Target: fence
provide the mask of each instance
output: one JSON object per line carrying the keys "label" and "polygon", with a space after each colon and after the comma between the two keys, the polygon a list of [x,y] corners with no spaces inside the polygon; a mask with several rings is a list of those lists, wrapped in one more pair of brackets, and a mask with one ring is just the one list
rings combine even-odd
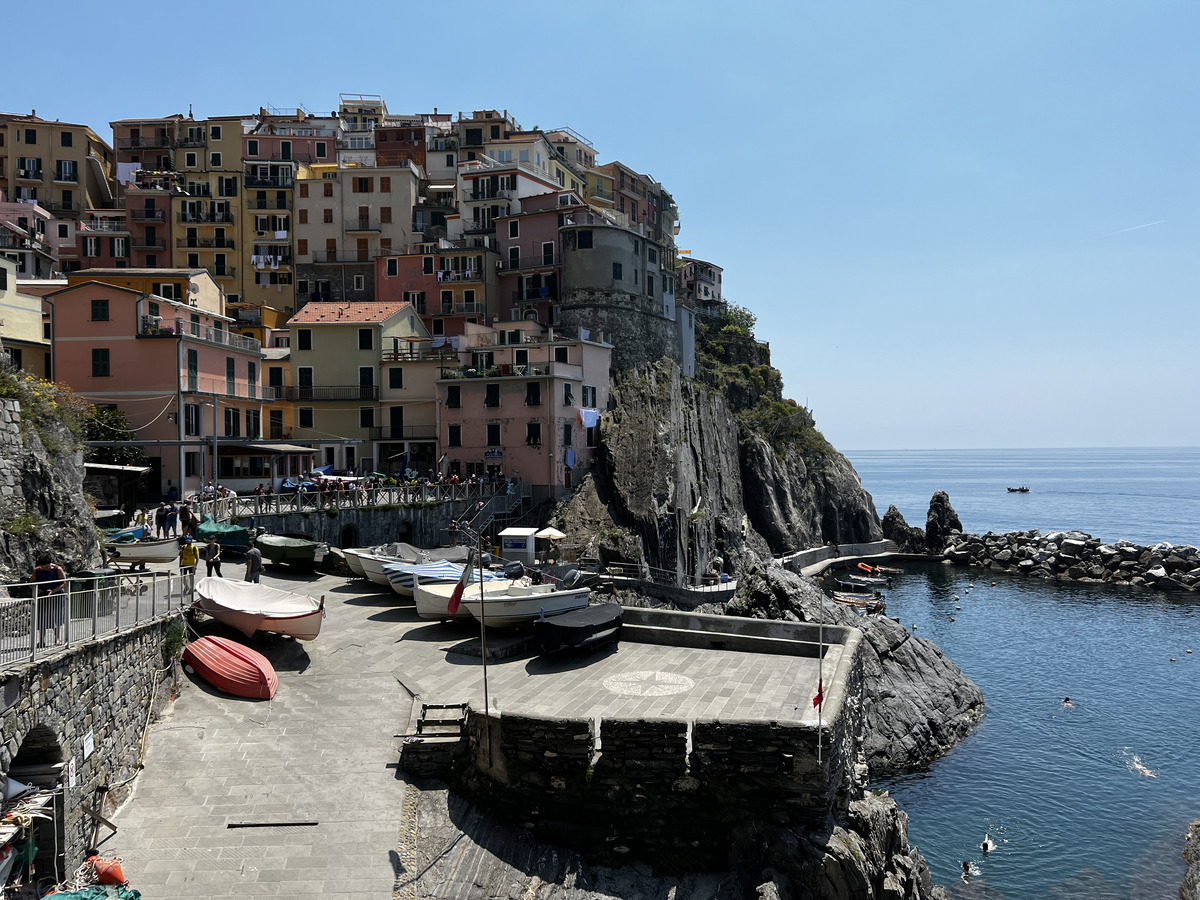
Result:
{"label": "fence", "polygon": [[68,577],[63,594],[37,597],[37,583],[11,584],[3,587],[4,596],[0,598],[0,665],[20,664],[51,656],[74,644],[108,636],[181,610],[192,603],[192,578],[174,572],[117,573],[111,569]]}
{"label": "fence", "polygon": [[341,490],[303,491],[260,496],[256,495],[229,497],[198,502],[198,513],[207,513],[220,522],[237,517],[292,514],[332,509],[342,509],[480,500],[486,501],[496,495],[508,491],[505,484],[466,482],[455,484],[411,484],[362,488],[346,482],[339,482],[347,486]]}

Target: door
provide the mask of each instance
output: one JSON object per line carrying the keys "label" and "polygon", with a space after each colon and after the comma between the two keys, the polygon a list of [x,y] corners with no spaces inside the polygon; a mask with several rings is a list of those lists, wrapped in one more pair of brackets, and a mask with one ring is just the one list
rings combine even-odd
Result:
{"label": "door", "polygon": [[359,375],[360,399],[369,400],[375,399],[374,378],[374,368],[370,366],[359,366]]}
{"label": "door", "polygon": [[370,260],[369,251],[369,239],[365,238],[358,238],[356,243],[357,245],[357,260],[361,262],[367,262]]}
{"label": "door", "polygon": [[404,408],[401,406],[394,406],[389,408],[389,438],[393,440],[402,440],[404,437]]}
{"label": "door", "polygon": [[198,390],[198,351],[194,349],[187,349],[187,389],[193,392]]}
{"label": "door", "polygon": [[198,229],[190,226],[186,230],[186,235],[185,240],[186,246],[194,248],[199,246]]}
{"label": "door", "polygon": [[554,256],[555,244],[552,242],[543,242],[542,247],[543,265],[554,265]]}

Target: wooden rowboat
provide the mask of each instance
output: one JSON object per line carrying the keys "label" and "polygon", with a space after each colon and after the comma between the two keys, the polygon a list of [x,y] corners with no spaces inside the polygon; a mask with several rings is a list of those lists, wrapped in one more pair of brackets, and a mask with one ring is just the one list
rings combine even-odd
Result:
{"label": "wooden rowboat", "polygon": [[298,640],[314,640],[319,634],[325,613],[324,598],[318,599],[256,583],[241,582],[217,577],[205,577],[195,583],[196,608],[240,631],[248,637],[259,631],[288,635]]}
{"label": "wooden rowboat", "polygon": [[228,639],[215,636],[205,636],[189,644],[183,651],[183,661],[189,665],[207,682],[221,691],[250,699],[272,699],[278,687],[277,675],[270,662],[262,655],[250,648]]}

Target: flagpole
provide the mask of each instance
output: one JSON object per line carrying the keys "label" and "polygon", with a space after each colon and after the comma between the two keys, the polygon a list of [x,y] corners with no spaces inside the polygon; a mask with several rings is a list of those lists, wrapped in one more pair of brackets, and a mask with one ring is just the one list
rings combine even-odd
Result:
{"label": "flagpole", "polygon": [[[490,739],[490,708],[487,671],[486,620],[486,600],[484,590],[484,580],[481,576],[479,580],[480,590],[480,621],[481,643],[483,674],[483,687],[485,706],[485,747],[488,753],[489,766],[491,764]],[[479,565],[482,566],[483,545],[481,530],[477,535]]]}
{"label": "flagpole", "polygon": [[817,750],[818,764],[821,765],[822,759],[823,702],[824,698],[823,681],[823,622],[824,600],[823,595],[820,600],[819,625],[819,655],[818,660],[819,664],[818,710],[818,741]]}

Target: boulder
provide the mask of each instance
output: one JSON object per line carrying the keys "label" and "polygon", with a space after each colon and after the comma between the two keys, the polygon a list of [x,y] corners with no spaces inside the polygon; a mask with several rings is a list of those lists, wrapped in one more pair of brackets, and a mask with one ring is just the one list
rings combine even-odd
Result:
{"label": "boulder", "polygon": [[1188,867],[1183,885],[1180,890],[1181,900],[1200,900],[1200,818],[1191,823],[1187,833],[1183,855],[1184,860]]}
{"label": "boulder", "polygon": [[962,534],[962,523],[952,506],[948,495],[945,491],[937,490],[932,497],[927,515],[926,530],[926,543],[930,552],[939,553],[947,546],[953,535]]}
{"label": "boulder", "polygon": [[909,525],[895,505],[890,505],[881,522],[883,538],[894,541],[902,552],[915,553],[927,553],[926,535],[922,529]]}

